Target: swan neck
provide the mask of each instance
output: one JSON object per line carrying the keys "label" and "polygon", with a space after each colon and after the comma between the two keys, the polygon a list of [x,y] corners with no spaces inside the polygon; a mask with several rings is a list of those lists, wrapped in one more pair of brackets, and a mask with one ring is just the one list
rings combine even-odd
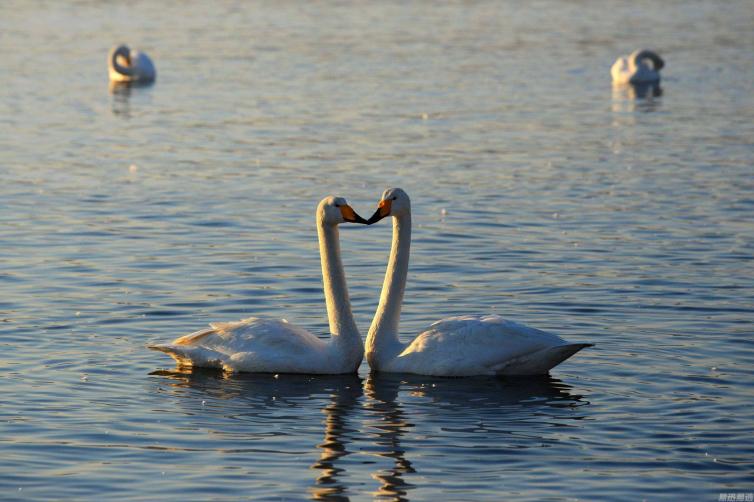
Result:
{"label": "swan neck", "polygon": [[409,212],[404,215],[393,217],[393,236],[390,254],[379,303],[377,310],[368,334],[366,346],[367,357],[373,369],[379,369],[384,360],[394,357],[403,350],[398,335],[401,310],[405,290],[410,254],[411,230],[411,216]]}
{"label": "swan neck", "polygon": [[640,65],[642,60],[647,59],[652,62],[653,70],[658,71],[664,67],[664,62],[661,57],[654,52],[650,50],[638,50],[631,54],[630,61],[633,69],[637,69]]}
{"label": "swan neck", "polygon": [[123,46],[119,46],[118,48],[112,51],[111,56],[111,67],[118,73],[128,76],[133,76],[133,69],[130,67],[124,66],[119,63],[118,58],[122,56],[125,58],[129,57],[129,49]]}
{"label": "swan neck", "polygon": [[360,348],[361,342],[355,321],[352,314],[345,276],[341,258],[338,227],[334,225],[327,225],[319,220],[318,225],[318,232],[323,280],[323,285],[329,324],[330,332],[334,340],[344,340],[350,342],[357,341]]}

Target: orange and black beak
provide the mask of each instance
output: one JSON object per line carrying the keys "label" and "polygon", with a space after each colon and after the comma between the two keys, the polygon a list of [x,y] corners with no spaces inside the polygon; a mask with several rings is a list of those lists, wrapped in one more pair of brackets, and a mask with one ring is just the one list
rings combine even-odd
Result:
{"label": "orange and black beak", "polygon": [[368,222],[360,216],[348,205],[341,205],[340,208],[341,214],[345,222],[367,224]]}
{"label": "orange and black beak", "polygon": [[378,207],[374,214],[371,216],[367,222],[368,226],[390,215],[391,211],[391,205],[392,201],[388,199],[389,200],[381,200],[378,205]]}

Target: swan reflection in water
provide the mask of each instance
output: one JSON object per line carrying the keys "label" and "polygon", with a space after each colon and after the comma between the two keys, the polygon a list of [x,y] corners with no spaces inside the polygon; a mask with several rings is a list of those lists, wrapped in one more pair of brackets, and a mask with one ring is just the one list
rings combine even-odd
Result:
{"label": "swan reflection in water", "polygon": [[109,84],[109,91],[112,97],[111,104],[111,109],[113,114],[123,116],[127,118],[130,117],[130,106],[131,84],[124,82],[115,82],[111,81]]}
{"label": "swan reflection in water", "polygon": [[[151,100],[151,93],[148,88],[152,88],[152,84],[143,84],[139,83],[110,81],[108,85],[108,91],[112,98],[111,103],[111,109],[113,114],[125,117],[130,119],[131,113],[131,98],[136,99],[138,105],[138,101],[146,101],[148,104]],[[134,93],[141,95],[139,96],[134,96]]]}
{"label": "swan reflection in water", "polygon": [[[318,451],[318,458],[308,467],[317,473],[308,491],[312,500],[348,500],[364,481],[353,482],[369,475],[380,484],[371,495],[382,500],[408,501],[412,490],[420,488],[421,466],[438,466],[451,472],[458,470],[452,463],[468,460],[468,455],[453,456],[451,451],[472,443],[472,448],[495,448],[485,453],[502,477],[517,450],[552,445],[562,440],[564,428],[585,417],[582,407],[589,404],[583,397],[572,393],[571,387],[550,376],[513,378],[475,377],[459,379],[400,374],[370,374],[365,383],[356,375],[323,376],[282,374],[277,377],[269,374],[226,374],[212,370],[178,369],[150,373],[168,379],[157,381],[157,392],[172,394],[191,416],[198,416],[197,422],[212,435],[213,449],[232,448],[232,452],[245,452],[239,442],[270,438],[286,434],[285,429],[298,427],[302,436],[324,424],[323,441],[300,445],[306,451]],[[203,422],[209,413],[219,414],[222,419],[234,419],[226,429]],[[463,482],[462,476],[448,476],[448,483]],[[315,422],[311,417],[321,412],[325,420]],[[258,456],[261,443],[255,442],[253,452]],[[210,418],[216,425],[229,422]],[[270,432],[273,423],[278,430]],[[181,420],[181,428],[188,426]]]}
{"label": "swan reflection in water", "polygon": [[368,400],[365,404],[366,410],[370,412],[371,419],[366,424],[367,428],[371,430],[369,434],[376,447],[375,455],[392,460],[393,465],[385,470],[378,470],[371,476],[382,484],[374,494],[377,497],[401,501],[409,500],[405,497],[413,485],[403,479],[403,474],[411,474],[416,472],[411,463],[406,457],[406,451],[401,447],[400,440],[414,425],[407,420],[402,405],[397,402],[397,398],[402,380],[394,374],[390,375],[384,375],[373,373],[368,378],[365,384],[366,393]]}
{"label": "swan reflection in water", "polygon": [[325,429],[324,440],[316,446],[321,450],[319,460],[312,465],[311,469],[318,469],[322,471],[317,477],[314,487],[309,489],[313,500],[348,500],[344,484],[338,480],[338,476],[345,472],[345,469],[336,466],[336,462],[350,453],[347,448],[349,435],[358,435],[359,431],[349,426],[346,417],[353,410],[362,394],[361,380],[356,375],[345,375],[336,377],[326,377],[338,381],[349,381],[347,385],[341,385],[333,387],[330,402],[322,411],[325,415]]}
{"label": "swan reflection in water", "polygon": [[[554,439],[547,439],[548,432],[540,427],[543,423],[549,429],[554,421],[559,426],[564,426],[562,419],[579,420],[584,416],[573,411],[588,403],[581,396],[572,394],[568,385],[550,376],[497,378],[484,376],[458,379],[401,374],[371,373],[365,383],[366,410],[371,413],[363,434],[370,437],[375,447],[374,454],[391,460],[393,466],[375,472],[372,477],[382,483],[373,496],[382,499],[407,501],[409,492],[417,486],[405,479],[421,470],[407,457],[421,456],[425,462],[432,462],[433,455],[444,463],[444,453],[438,453],[436,443],[426,451],[422,451],[422,441],[437,439],[436,431],[443,436],[462,434],[480,435],[482,442],[501,447],[534,448]],[[445,437],[445,448],[453,448],[452,439]],[[400,443],[406,438],[414,444],[408,448]]]}
{"label": "swan reflection in water", "polygon": [[[186,391],[191,393],[192,399],[181,399],[181,403],[199,403],[207,399],[222,400],[222,413],[229,417],[252,416],[263,421],[281,419],[279,412],[269,413],[275,405],[292,406],[298,409],[295,420],[312,415],[311,409],[301,409],[314,402],[318,407],[323,400],[327,403],[321,410],[324,415],[324,439],[315,446],[319,449],[319,457],[309,468],[319,471],[309,492],[312,500],[348,500],[347,486],[339,478],[346,473],[343,467],[338,466],[339,460],[350,454],[349,445],[359,433],[358,427],[349,426],[348,420],[363,394],[362,380],[356,374],[330,375],[227,373],[217,370],[177,366],[175,369],[154,371],[149,375],[165,377],[171,380],[171,394]],[[198,410],[189,410],[190,415]],[[290,419],[290,415],[286,414],[285,419]]]}
{"label": "swan reflection in water", "polygon": [[652,112],[657,110],[661,103],[660,97],[663,95],[663,90],[658,81],[648,83],[630,84],[614,84],[612,88],[612,111],[618,113],[631,113],[636,111],[645,112]]}

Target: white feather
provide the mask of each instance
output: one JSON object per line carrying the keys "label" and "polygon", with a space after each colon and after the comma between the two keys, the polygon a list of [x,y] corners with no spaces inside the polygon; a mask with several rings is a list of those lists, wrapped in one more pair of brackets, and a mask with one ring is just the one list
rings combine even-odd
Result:
{"label": "white feather", "polygon": [[471,315],[452,317],[434,323],[407,345],[398,340],[398,330],[402,300],[407,276],[410,249],[411,227],[410,200],[402,189],[389,189],[383,196],[383,201],[388,200],[394,226],[391,252],[379,305],[366,340],[366,356],[372,369],[385,372],[443,376],[504,375],[526,375],[545,374],[552,368],[589,344],[572,344],[553,334],[523,325],[495,315]]}
{"label": "white feather", "polygon": [[178,338],[171,343],[153,345],[148,348],[168,353],[181,365],[218,368],[228,371],[283,373],[337,374],[356,372],[362,360],[364,350],[360,335],[353,319],[339,248],[337,224],[344,222],[340,208],[346,204],[345,199],[329,197],[321,202],[317,210],[317,222],[325,295],[331,334],[330,340],[323,340],[304,329],[286,321],[252,317],[236,322],[219,322],[210,324],[210,328],[198,331]]}
{"label": "white feather", "polygon": [[121,45],[112,48],[109,53],[108,58],[108,70],[110,81],[116,83],[147,84],[153,82],[156,78],[156,71],[154,65],[149,57],[143,52],[131,49],[125,45]]}
{"label": "white feather", "polygon": [[664,62],[661,57],[651,50],[644,49],[635,51],[629,55],[619,57],[611,67],[611,74],[613,83],[618,85],[655,83],[660,81],[660,71],[664,66]]}

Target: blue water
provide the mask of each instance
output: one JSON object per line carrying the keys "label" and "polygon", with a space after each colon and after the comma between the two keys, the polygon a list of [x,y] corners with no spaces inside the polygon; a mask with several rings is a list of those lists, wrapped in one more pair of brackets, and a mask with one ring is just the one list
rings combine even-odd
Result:
{"label": "blue water", "polygon": [[[118,499],[527,500],[718,500],[720,493],[754,493],[754,329],[754,55],[754,7],[751,2],[581,2],[374,3],[200,2],[4,2],[0,11],[0,499]],[[255,315],[283,317],[327,337],[314,218],[316,203],[327,194],[344,195],[362,215],[370,215],[383,189],[400,185],[413,197],[414,241],[402,326],[404,340],[444,315],[494,312],[579,342],[595,343],[542,379],[440,379],[370,374],[365,362],[357,376],[232,375],[177,371],[169,357],[144,348],[219,321]],[[390,224],[344,227],[341,236],[355,316],[364,333],[376,306],[389,247]],[[608,69],[616,57],[643,45],[658,49],[666,61],[661,96],[637,100],[611,89]],[[155,86],[110,93],[104,59],[110,46],[124,40],[149,52],[159,72]]]}

